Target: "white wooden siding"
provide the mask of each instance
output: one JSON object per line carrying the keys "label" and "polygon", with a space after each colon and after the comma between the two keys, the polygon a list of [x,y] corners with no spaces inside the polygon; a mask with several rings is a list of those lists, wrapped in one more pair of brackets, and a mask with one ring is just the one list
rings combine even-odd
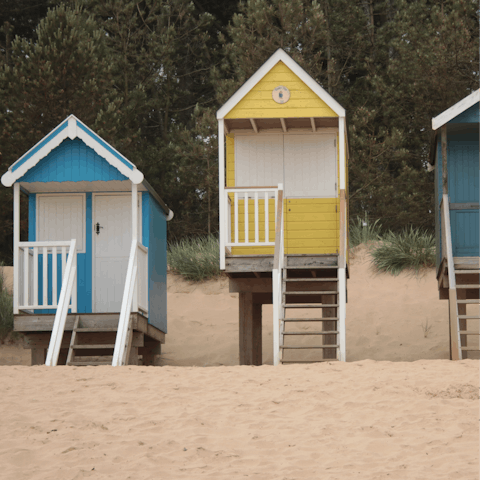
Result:
{"label": "white wooden siding", "polygon": [[85,194],[57,195],[42,195],[37,195],[37,241],[69,241],[75,238],[77,242],[77,252],[81,253],[85,251]]}
{"label": "white wooden siding", "polygon": [[336,185],[336,138],[336,134],[304,135],[297,134],[293,135],[284,135],[284,157],[285,179],[285,197],[290,198],[332,198],[337,196]]}
{"label": "white wooden siding", "polygon": [[236,136],[235,140],[236,186],[255,187],[261,186],[264,187],[276,186],[283,181],[283,135],[268,135],[256,134],[258,135],[240,136]]}

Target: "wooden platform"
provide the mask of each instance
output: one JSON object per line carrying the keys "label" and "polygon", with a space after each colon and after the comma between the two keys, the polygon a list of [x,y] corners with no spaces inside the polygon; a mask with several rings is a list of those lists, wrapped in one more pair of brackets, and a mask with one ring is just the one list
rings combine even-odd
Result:
{"label": "wooden platform", "polygon": [[[46,352],[49,344],[54,321],[54,314],[33,314],[24,313],[14,316],[14,331],[21,332],[24,336],[24,348],[32,350],[32,365],[44,364]],[[147,318],[138,313],[132,313],[131,317],[133,330],[132,353],[128,364],[139,365],[139,356],[141,356],[143,365],[154,365],[155,355],[161,354],[161,344],[165,344],[165,333],[148,323]],[[103,314],[68,314],[61,347],[59,364],[65,364],[75,319],[77,315],[81,316],[83,326],[93,329],[98,329],[98,333],[93,338],[95,344],[102,343],[103,338],[108,336],[115,337],[118,325],[119,313],[107,313]],[[101,354],[92,349],[91,355]]]}

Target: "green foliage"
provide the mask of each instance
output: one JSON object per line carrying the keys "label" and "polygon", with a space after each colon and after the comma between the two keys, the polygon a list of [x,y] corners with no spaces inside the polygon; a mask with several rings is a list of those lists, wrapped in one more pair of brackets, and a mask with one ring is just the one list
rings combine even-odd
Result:
{"label": "green foliage", "polygon": [[371,253],[374,265],[378,270],[396,275],[406,269],[413,269],[416,273],[421,269],[435,266],[435,236],[423,230],[410,227],[410,229],[406,229],[399,233],[389,232],[383,236],[380,242],[372,249]]}
{"label": "green foliage", "polygon": [[380,240],[381,226],[378,219],[372,223],[357,216],[356,218],[350,222],[349,231],[349,238],[350,246],[353,247],[357,246],[361,244],[366,244]]}
{"label": "green foliage", "polygon": [[212,235],[207,236],[184,238],[169,245],[168,254],[168,264],[173,272],[183,275],[187,279],[197,281],[205,280],[220,275],[219,260],[219,245],[218,238]]}
{"label": "green foliage", "polygon": [[13,306],[13,299],[12,295],[8,292],[5,283],[5,279],[2,268],[3,264],[0,263],[0,343],[2,343],[5,339],[13,330],[14,325]]}

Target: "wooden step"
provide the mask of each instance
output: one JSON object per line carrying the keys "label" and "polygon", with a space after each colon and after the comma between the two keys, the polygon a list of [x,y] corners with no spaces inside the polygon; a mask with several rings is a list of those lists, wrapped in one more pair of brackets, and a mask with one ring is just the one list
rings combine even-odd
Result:
{"label": "wooden step", "polygon": [[112,332],[117,332],[117,328],[111,327],[113,328],[85,328],[81,327],[83,328],[77,328],[76,331],[80,333],[93,333]]}
{"label": "wooden step", "polygon": [[480,301],[478,299],[475,299],[471,300],[457,300],[457,303],[462,304],[475,304],[480,305]]}
{"label": "wooden step", "polygon": [[339,346],[340,345],[333,344],[332,345],[316,346],[280,346],[280,348],[285,350],[296,349],[321,349],[334,348],[338,348]]}
{"label": "wooden step", "polygon": [[325,317],[317,318],[298,318],[293,317],[295,318],[281,318],[280,320],[284,322],[310,322],[329,321],[338,321],[340,317]]}
{"label": "wooden step", "polygon": [[113,349],[115,348],[115,344],[85,344],[79,345],[77,344],[72,346],[73,349],[76,350],[98,349]]}
{"label": "wooden step", "polygon": [[338,308],[339,304],[282,304],[283,309],[284,308]]}
{"label": "wooden step", "polygon": [[90,361],[92,362],[84,361],[73,361],[68,363],[69,366],[93,366],[110,365],[111,367],[111,362],[99,361]]}
{"label": "wooden step", "polygon": [[480,289],[480,285],[468,284],[466,285],[457,285],[456,288],[459,289]]}
{"label": "wooden step", "polygon": [[319,282],[326,282],[330,281],[334,282],[338,282],[338,278],[285,278],[284,281],[289,282],[312,282],[310,281]]}
{"label": "wooden step", "polygon": [[317,331],[311,332],[305,331],[307,332],[283,332],[283,335],[328,335],[339,334],[339,332],[337,331]]}
{"label": "wooden step", "polygon": [[473,269],[469,270],[455,270],[455,274],[480,274],[480,270],[476,269]]}
{"label": "wooden step", "polygon": [[465,347],[461,347],[461,350],[464,351],[475,351],[480,352],[480,349],[478,348]]}
{"label": "wooden step", "polygon": [[325,295],[323,294],[332,295],[338,295],[338,291],[286,291],[282,293],[288,295]]}
{"label": "wooden step", "polygon": [[326,269],[338,269],[338,266],[334,265],[326,266],[328,265],[314,265],[310,266],[285,266],[284,268],[288,270],[294,270],[292,269],[301,270],[307,270]]}
{"label": "wooden step", "polygon": [[290,360],[288,361],[284,360],[280,360],[280,363],[285,364],[296,364],[294,363],[303,364],[319,363],[328,362],[334,362],[339,360],[337,359],[319,359],[321,360],[303,361],[298,361]]}
{"label": "wooden step", "polygon": [[458,332],[462,335],[480,335],[480,333],[479,332],[463,330],[461,330]]}
{"label": "wooden step", "polygon": [[461,319],[474,319],[479,320],[480,318],[479,316],[462,315],[458,315],[458,318]]}

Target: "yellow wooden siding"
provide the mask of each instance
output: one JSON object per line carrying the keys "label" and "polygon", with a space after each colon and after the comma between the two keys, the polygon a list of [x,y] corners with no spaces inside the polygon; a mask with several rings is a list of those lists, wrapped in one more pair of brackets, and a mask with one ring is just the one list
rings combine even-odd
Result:
{"label": "yellow wooden siding", "polygon": [[234,134],[226,135],[226,187],[235,187],[235,171],[234,138]]}
{"label": "yellow wooden siding", "polygon": [[[265,118],[322,117],[337,117],[338,115],[319,97],[296,75],[282,62],[278,62],[248,94],[225,116],[226,119],[239,118]],[[279,104],[274,101],[272,97],[272,93],[273,89],[281,85],[287,87],[290,92],[290,98],[288,102],[284,104]]]}
{"label": "yellow wooden siding", "polygon": [[338,211],[339,201],[337,198],[321,199],[302,198],[298,199],[287,199],[287,204],[285,213],[286,217],[285,242],[287,254],[336,254],[339,247],[339,215]]}
{"label": "yellow wooden siding", "polygon": [[[329,199],[284,199],[284,210],[285,254],[338,254],[339,242],[339,201],[336,197]],[[273,255],[275,247],[263,247],[254,246],[250,247],[232,247],[232,255]],[[243,200],[239,200],[239,241],[244,243],[245,237],[244,204]],[[249,242],[255,242],[254,219],[254,201],[249,199]],[[270,241],[274,241],[275,236],[274,221],[275,216],[274,201],[273,199],[269,201],[269,231]],[[259,221],[259,240],[264,242],[264,221]],[[259,218],[264,219],[264,202],[259,199]],[[231,235],[234,240],[234,212],[232,207],[231,220]]]}

